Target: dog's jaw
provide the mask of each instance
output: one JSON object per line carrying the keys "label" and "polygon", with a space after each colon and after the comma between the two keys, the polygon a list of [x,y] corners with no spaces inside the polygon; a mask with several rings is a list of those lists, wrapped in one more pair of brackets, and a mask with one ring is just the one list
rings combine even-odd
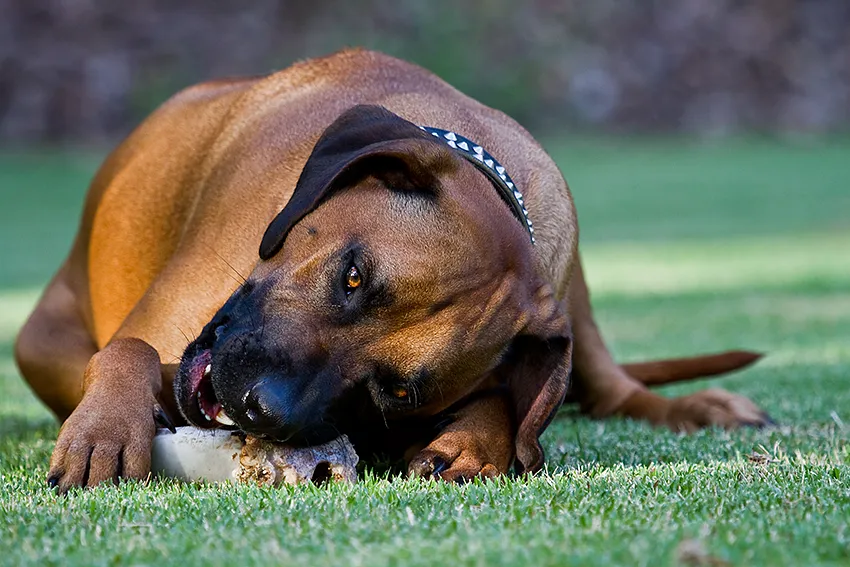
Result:
{"label": "dog's jaw", "polygon": [[203,428],[236,427],[235,422],[227,415],[217,397],[212,385],[212,358],[210,349],[198,348],[194,355],[184,358],[175,381],[175,394],[177,398],[179,407],[185,418],[195,426]]}

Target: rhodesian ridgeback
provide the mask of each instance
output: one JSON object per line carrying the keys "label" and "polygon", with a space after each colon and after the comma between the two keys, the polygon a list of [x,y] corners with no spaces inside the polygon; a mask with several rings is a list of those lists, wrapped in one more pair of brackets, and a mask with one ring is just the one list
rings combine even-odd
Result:
{"label": "rhodesian ridgeback", "polygon": [[262,77],[203,83],[180,92],[151,115],[107,159],[92,182],[74,245],[20,334],[16,346],[17,365],[36,393],[63,423],[50,464],[48,482],[60,490],[149,475],[152,439],[159,422],[230,428],[293,444],[316,444],[346,432],[361,455],[389,454],[405,460],[409,474],[454,480],[540,470],[545,458],[538,439],[566,397],[596,419],[617,414],[686,432],[707,426],[763,425],[770,418],[746,398],[717,389],[669,400],[647,390],[649,385],[726,372],[751,363],[758,355],[739,352],[630,365],[614,363],[594,322],[579,255],[576,215],[568,186],[554,162],[523,128],[504,114],[476,102],[417,66],[375,52],[349,50]]}

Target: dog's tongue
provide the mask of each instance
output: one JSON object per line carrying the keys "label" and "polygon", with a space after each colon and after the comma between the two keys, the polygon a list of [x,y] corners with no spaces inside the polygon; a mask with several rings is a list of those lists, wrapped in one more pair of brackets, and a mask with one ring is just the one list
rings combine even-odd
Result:
{"label": "dog's tongue", "polygon": [[193,359],[189,370],[190,386],[190,390],[194,396],[200,389],[202,381],[208,373],[207,370],[211,363],[211,351],[208,349],[204,349],[197,354]]}

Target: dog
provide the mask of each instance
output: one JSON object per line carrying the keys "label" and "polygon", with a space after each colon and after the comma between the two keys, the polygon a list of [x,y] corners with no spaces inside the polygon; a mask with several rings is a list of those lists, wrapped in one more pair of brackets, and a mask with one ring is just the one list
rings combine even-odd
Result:
{"label": "dog", "polygon": [[759,355],[742,351],[630,365],[613,362],[594,321],[578,251],[578,226],[570,191],[558,168],[535,140],[511,118],[464,95],[422,68],[373,51],[348,50],[261,77],[207,82],[179,92],[147,118],[106,160],[91,183],[73,248],[18,336],[14,353],[22,375],[63,424],[50,463],[48,483],[59,491],[149,475],[152,438],[158,424],[229,428],[296,445],[320,443],[345,432],[362,455],[386,454],[403,459],[410,475],[455,481],[540,470],[545,461],[539,437],[565,400],[594,417],[625,416],[683,432],[711,426],[765,425],[771,419],[748,399],[717,389],[669,400],[649,391],[648,386],[731,371],[753,362]]}

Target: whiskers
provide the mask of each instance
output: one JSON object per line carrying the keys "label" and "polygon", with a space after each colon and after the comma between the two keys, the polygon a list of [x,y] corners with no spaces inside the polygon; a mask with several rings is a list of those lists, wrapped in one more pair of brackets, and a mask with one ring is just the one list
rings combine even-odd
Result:
{"label": "whiskers", "polygon": [[[209,247],[212,253],[216,255],[231,271],[232,273],[225,271],[231,278],[238,283],[240,287],[248,285],[248,279],[225,258],[214,249]],[[249,314],[253,328],[260,329],[261,336],[263,335],[265,327],[265,314],[263,314],[263,318],[259,326],[255,317],[255,313],[252,309]]]}
{"label": "whiskers", "polygon": [[410,390],[414,409],[419,407],[419,398],[420,394],[419,387],[415,382],[410,382]]}
{"label": "whiskers", "polygon": [[[375,404],[378,408],[380,412],[386,429],[389,429],[389,427],[385,412],[384,405],[383,401],[379,400],[377,404]],[[380,387],[380,392],[382,396],[386,394],[386,392],[383,386]]]}
{"label": "whiskers", "polygon": [[247,283],[247,277],[243,275],[240,271],[235,268],[232,264],[210,245],[208,245],[208,249],[218,258],[233,272],[228,274],[240,285],[243,285]]}
{"label": "whiskers", "polygon": [[443,391],[441,387],[440,380],[432,380],[431,382],[435,387],[436,385],[436,389],[439,394],[441,403],[445,403],[445,397]]}
{"label": "whiskers", "polygon": [[192,342],[198,337],[194,336],[191,338],[187,334],[180,326],[175,323],[173,323],[174,327],[179,331],[186,341],[187,345]]}

